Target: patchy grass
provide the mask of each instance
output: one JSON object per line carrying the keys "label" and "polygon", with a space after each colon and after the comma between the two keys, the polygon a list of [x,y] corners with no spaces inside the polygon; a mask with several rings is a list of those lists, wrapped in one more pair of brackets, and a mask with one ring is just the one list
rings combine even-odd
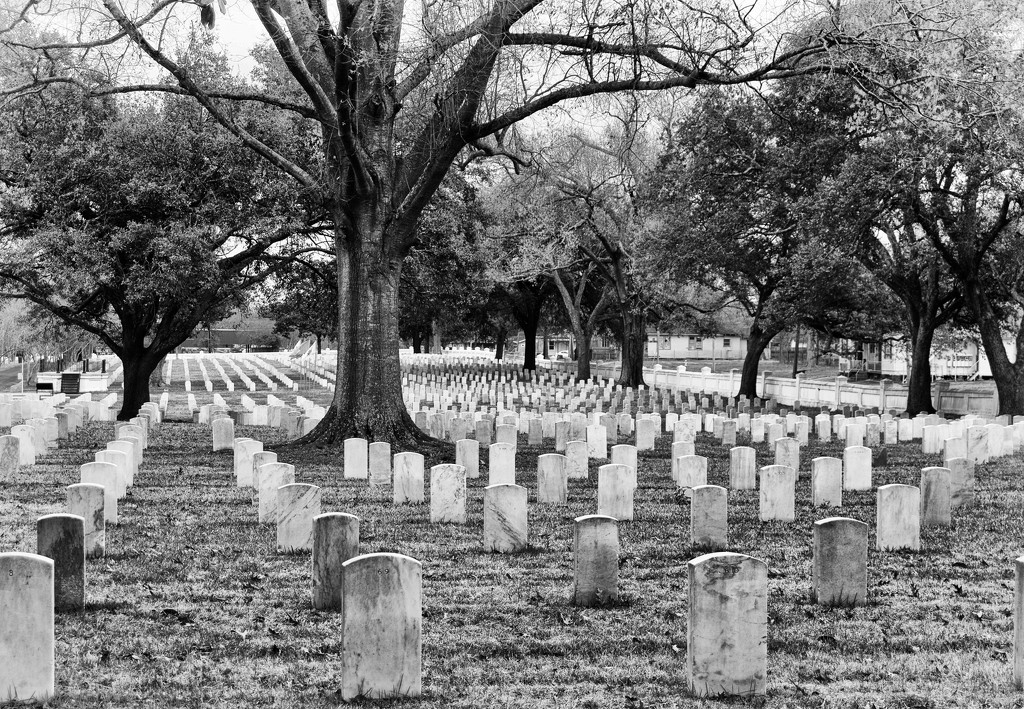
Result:
{"label": "patchy grass", "polygon": [[[672,488],[666,437],[655,452],[641,456],[635,522],[621,524],[621,603],[596,610],[571,607],[572,519],[596,510],[596,463],[589,481],[571,481],[568,507],[535,504],[537,450],[521,439],[517,481],[530,489],[530,551],[517,555],[495,555],[482,552],[482,478],[470,482],[467,526],[429,524],[427,506],[393,507],[389,494],[341,478],[339,461],[321,452],[282,451],[280,459],[297,467],[297,481],[323,486],[323,511],[346,511],[362,517],[362,552],[398,551],[423,561],[423,699],[397,703],[403,707],[666,707],[762,705],[762,700],[696,701],[685,693],[686,563],[696,555],[689,542],[687,501]],[[251,491],[235,488],[230,452],[212,453],[209,428],[170,421],[155,432],[135,485],[121,505],[121,524],[108,529],[106,558],[88,561],[86,610],[57,617],[57,687],[53,707],[101,706],[204,707],[325,707],[339,705],[341,629],[338,616],[310,610],[309,555],[278,555],[273,527],[257,523]],[[925,529],[919,553],[869,553],[869,605],[855,609],[824,609],[810,603],[811,523],[832,513],[810,508],[809,459],[841,453],[838,445],[805,447],[795,525],[757,521],[757,491],[730,491],[730,549],[765,559],[770,567],[768,707],[1002,707],[1023,705],[1010,680],[1012,560],[1021,553],[1024,524],[1020,457],[978,468],[977,501],[956,511],[950,530]],[[1,505],[0,550],[35,551],[35,518],[64,508],[65,486],[78,481],[78,468],[112,437],[112,424],[92,423],[5,489]],[[875,484],[918,483],[920,468],[937,461],[908,444],[890,448],[889,466],[875,472]],[[709,457],[709,482],[728,487],[728,452],[701,433],[696,452]],[[874,492],[847,493],[840,513],[874,524]],[[281,438],[274,429],[238,427],[235,435],[256,437],[271,446]],[[758,446],[758,464],[768,462],[766,446]]]}

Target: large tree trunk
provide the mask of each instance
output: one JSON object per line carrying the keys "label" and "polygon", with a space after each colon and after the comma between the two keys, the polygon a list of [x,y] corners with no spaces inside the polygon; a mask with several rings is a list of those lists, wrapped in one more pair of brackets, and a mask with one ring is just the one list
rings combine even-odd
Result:
{"label": "large tree trunk", "polygon": [[418,329],[413,332],[412,338],[412,345],[413,353],[418,354],[422,353],[422,335]]}
{"label": "large tree trunk", "polygon": [[760,358],[778,331],[764,332],[756,321],[750,330],[748,337],[747,351],[742,365],[739,392],[739,396],[751,399],[758,397],[756,388]]}
{"label": "large tree trunk", "polygon": [[441,337],[441,329],[439,323],[435,320],[431,322],[432,338],[432,343],[431,350],[439,354],[443,353],[443,347]]}
{"label": "large tree trunk", "polygon": [[1024,321],[1019,327],[1016,339],[1017,350],[1015,361],[1011,361],[1004,345],[999,319],[991,306],[986,295],[977,282],[969,282],[965,288],[967,299],[978,326],[985,352],[989,362],[997,390],[998,402],[998,414],[1007,415],[1024,415]]}
{"label": "large tree trunk", "polygon": [[644,384],[643,369],[647,337],[646,332],[646,318],[642,315],[625,311],[622,315],[621,370],[617,383],[625,387],[637,387]]}
{"label": "large tree trunk", "polygon": [[576,376],[578,381],[587,381],[591,379],[592,375],[591,369],[592,357],[592,334],[588,332],[574,332],[576,340],[577,358],[577,372]]}
{"label": "large tree trunk", "polygon": [[336,382],[333,402],[319,426],[295,443],[321,446],[340,446],[347,437],[390,442],[398,450],[411,450],[433,440],[418,429],[408,413],[402,397],[398,326],[398,289],[402,263],[401,256],[381,258],[383,235],[368,216],[360,231],[358,245],[351,244],[356,240],[339,233],[336,238],[339,304],[339,333],[337,349]]}
{"label": "large tree trunk", "polygon": [[504,359],[505,342],[507,335],[507,329],[503,327],[498,329],[496,333],[495,355],[494,360],[499,361]]}
{"label": "large tree trunk", "polygon": [[523,369],[529,371],[536,369],[536,336],[544,303],[550,292],[550,284],[542,280],[535,282],[523,282],[515,283],[508,292],[510,310],[516,322],[525,335]]}
{"label": "large tree trunk", "polygon": [[523,370],[536,370],[536,337],[539,318],[521,323],[523,328],[524,338],[524,355]]}
{"label": "large tree trunk", "polygon": [[934,335],[934,324],[929,321],[924,321],[917,327],[912,329],[912,346],[910,372],[907,384],[908,388],[907,413],[914,416],[921,412],[932,414],[936,411],[932,401],[931,386],[930,354]]}
{"label": "large tree trunk", "polygon": [[153,355],[147,352],[131,352],[125,351],[119,354],[122,360],[123,372],[123,395],[122,406],[116,418],[120,421],[126,421],[137,416],[142,405],[150,401],[150,377],[161,362],[162,357]]}

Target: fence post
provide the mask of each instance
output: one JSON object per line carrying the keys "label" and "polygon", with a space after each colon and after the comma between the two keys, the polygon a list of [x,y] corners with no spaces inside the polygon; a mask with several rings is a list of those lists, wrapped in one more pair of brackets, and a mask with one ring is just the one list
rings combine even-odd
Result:
{"label": "fence post", "polygon": [[835,396],[834,409],[842,409],[842,403],[841,396],[842,390],[846,385],[848,381],[848,378],[840,375],[835,378]]}

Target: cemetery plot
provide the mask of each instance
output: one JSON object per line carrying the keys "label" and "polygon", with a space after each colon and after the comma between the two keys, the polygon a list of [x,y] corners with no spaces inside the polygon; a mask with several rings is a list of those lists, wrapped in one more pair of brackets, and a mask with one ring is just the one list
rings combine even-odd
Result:
{"label": "cemetery plot", "polygon": [[[135,475],[116,503],[117,522],[105,521],[102,556],[75,547],[85,559],[83,610],[55,614],[55,706],[217,703],[262,706],[335,706],[360,692],[421,694],[404,706],[625,706],[686,706],[697,695],[766,690],[770,705],[819,706],[823,702],[883,705],[897,695],[909,704],[942,706],[1013,702],[1013,565],[1023,533],[1020,453],[976,461],[922,451],[923,439],[871,447],[887,452],[888,462],[871,466],[871,489],[842,489],[846,435],[835,416],[827,444],[813,433],[788,459],[801,469],[772,475],[772,508],[788,512],[762,522],[762,471],[776,465],[777,443],[763,434],[789,421],[746,411],[696,422],[685,413],[689,397],[674,399],[676,423],[656,434],[651,451],[635,444],[649,433],[636,417],[651,397],[605,388],[584,394],[586,412],[562,422],[537,410],[558,386],[523,385],[531,409],[511,417],[511,479],[491,480],[489,445],[476,439],[479,420],[460,427],[477,446],[478,477],[468,475],[469,452],[423,458],[393,449],[385,471],[383,455],[351,443],[359,476],[349,476],[342,449],[331,455],[275,447],[289,437],[283,428],[236,422],[230,449],[213,452],[213,421],[225,413],[209,408],[204,423],[165,422],[142,429],[86,420],[55,447],[47,446],[44,424],[29,425],[27,440],[42,438],[35,464],[14,467],[0,502],[0,552],[37,553],[37,519],[70,512],[68,487],[83,483],[82,465],[96,462],[119,485],[124,469]],[[889,484],[917,489],[919,509],[898,521],[916,520],[920,550],[878,550],[878,489]],[[745,610],[720,614],[766,630],[765,643],[715,620],[727,597]],[[393,618],[398,634],[368,636],[359,607]],[[387,596],[356,596],[347,610],[314,610],[346,606],[345,565],[359,588],[387,589]],[[588,457],[586,434],[598,412],[607,458]],[[840,517],[858,521],[850,533],[813,532],[816,521]],[[345,624],[370,643],[358,658],[342,650]],[[455,421],[427,391],[430,413],[443,435]],[[123,465],[95,457],[108,444],[125,448]],[[86,540],[94,545],[101,497],[94,494]],[[726,663],[715,649],[715,638],[737,649]],[[361,661],[375,652],[391,660],[368,668]],[[396,588],[379,580],[385,569],[402,580]],[[755,420],[764,424],[762,442],[752,442]],[[272,493],[291,483],[295,494],[281,498]],[[742,585],[724,583],[734,567]],[[566,447],[556,455],[559,427]],[[380,564],[359,565],[368,554]],[[36,684],[47,687],[45,667]],[[410,661],[422,657],[418,676]]]}

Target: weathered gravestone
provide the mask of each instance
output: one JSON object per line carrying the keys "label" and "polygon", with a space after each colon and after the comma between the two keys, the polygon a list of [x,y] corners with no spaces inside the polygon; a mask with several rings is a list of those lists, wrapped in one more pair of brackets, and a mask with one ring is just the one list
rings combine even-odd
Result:
{"label": "weathered gravestone", "polygon": [[587,453],[587,442],[580,440],[572,440],[567,442],[565,453],[567,477],[569,479],[588,479],[589,475],[589,457]]}
{"label": "weathered gravestone", "polygon": [[898,422],[894,419],[889,419],[882,422],[882,441],[886,446],[898,444]]}
{"label": "weathered gravestone", "polygon": [[690,529],[692,546],[705,549],[718,550],[725,548],[728,542],[728,491],[723,487],[712,485],[700,485],[693,488],[690,505]]}
{"label": "weathered gravestone", "polygon": [[83,519],[83,529],[85,554],[87,558],[98,558],[104,556],[105,546],[105,515],[104,511],[105,493],[103,486],[95,484],[72,484],[66,488],[68,512]]}
{"label": "weathered gravestone", "polygon": [[258,523],[277,524],[277,511],[279,502],[278,493],[279,488],[295,483],[295,469],[292,464],[273,462],[261,465],[257,476],[259,484],[257,492],[258,516]]}
{"label": "weathered gravestone", "polygon": [[586,428],[587,455],[591,459],[596,459],[600,460],[607,459],[608,455],[607,439],[608,440],[606,427],[601,425],[591,425]]}
{"label": "weathered gravestone", "polygon": [[81,516],[66,514],[52,514],[37,518],[37,554],[53,560],[54,600],[54,608],[56,612],[81,610],[84,606],[85,588],[85,565],[84,520]]}
{"label": "weathered gravestone", "polygon": [[430,522],[435,523],[447,523],[466,524],[466,475],[464,467],[453,464],[434,465],[430,471]]}
{"label": "weathered gravestone", "polygon": [[989,457],[988,438],[988,431],[985,426],[978,425],[968,427],[966,434],[966,457],[976,464],[982,464],[988,462]]}
{"label": "weathered gravestone", "polygon": [[775,465],[789,467],[799,476],[800,458],[800,447],[799,442],[791,438],[780,438],[775,441]]}
{"label": "weathered gravestone", "polygon": [[504,424],[499,424],[495,429],[495,439],[496,443],[502,443],[517,447],[518,439],[517,429],[514,425]]}
{"label": "weathered gravestone", "polygon": [[967,458],[967,451],[966,438],[962,437],[948,438],[943,441],[943,463],[948,465],[948,461],[953,458]]}
{"label": "weathered gravestone", "polygon": [[244,438],[235,438],[233,444],[234,451],[233,464],[237,487],[254,487],[254,473],[253,458],[256,453],[263,451],[263,443],[252,439]]}
{"label": "weathered gravestone", "polygon": [[1004,439],[1004,427],[997,424],[988,424],[983,427],[986,429],[986,438],[988,446],[988,458],[991,459],[999,457],[1003,455]]}
{"label": "weathered gravestone", "polygon": [[845,490],[856,491],[870,490],[872,486],[872,449],[862,446],[850,446],[844,449],[843,467],[844,471],[843,486]]}
{"label": "weathered gravestone", "polygon": [[761,521],[775,521],[791,522],[795,521],[795,494],[796,474],[792,467],[781,465],[763,466],[760,471],[759,508],[759,517]]}
{"label": "weathered gravestone", "polygon": [[120,436],[118,440],[122,442],[132,443],[132,453],[134,454],[135,470],[137,472],[143,461],[144,445],[143,440],[136,435],[131,435],[130,432]]}
{"label": "weathered gravestone", "polygon": [[765,420],[761,418],[753,418],[750,422],[750,434],[752,443],[761,443],[765,442]]}
{"label": "weathered gravestone", "polygon": [[868,525],[856,519],[833,517],[815,522],[813,528],[813,590],[815,602],[827,606],[857,606],[867,604],[867,563]]}
{"label": "weathered gravestone", "polygon": [[751,447],[742,446],[730,448],[730,468],[729,472],[730,488],[734,490],[756,489],[756,450]]}
{"label": "weathered gravestone", "polygon": [[369,475],[369,452],[368,443],[365,439],[357,438],[344,439],[343,446],[343,474],[345,479],[367,479]]}
{"label": "weathered gravestone", "polygon": [[698,697],[715,696],[748,696],[765,694],[767,665],[767,565],[762,561],[745,555],[726,552],[716,552],[695,558],[687,563],[689,594],[687,636],[687,681],[692,693]]}
{"label": "weathered gravestone", "polygon": [[471,479],[475,479],[479,477],[479,459],[480,443],[472,439],[463,439],[456,442],[456,464],[461,465],[466,468],[467,478]]}
{"label": "weathered gravestone", "polygon": [[[19,425],[11,427],[11,435],[18,439],[19,443],[19,461],[20,465],[34,465],[36,454],[35,438],[33,430],[30,426],[24,425]],[[42,451],[41,454],[46,451]]]}
{"label": "weathered gravestone", "polygon": [[256,493],[258,500],[259,492],[261,488],[260,473],[262,466],[278,462],[277,452],[261,451],[254,454],[252,460],[252,475],[253,487]]}
{"label": "weathered gravestone", "polygon": [[944,467],[927,467],[922,469],[920,486],[921,504],[920,518],[921,526],[951,526],[951,470]]}
{"label": "weathered gravestone", "polygon": [[681,441],[676,441],[671,444],[671,474],[672,480],[678,484],[678,461],[681,456],[695,455],[695,447],[692,441],[679,440]]}
{"label": "weathered gravestone", "polygon": [[492,423],[490,418],[485,418],[476,422],[475,431],[475,438],[480,446],[488,445],[491,443]]}
{"label": "weathered gravestone", "polygon": [[555,451],[558,453],[564,453],[569,440],[570,426],[570,421],[557,421],[554,426]]}
{"label": "weathered gravestone", "polygon": [[732,447],[736,445],[737,439],[737,421],[734,419],[726,419],[722,421],[722,432],[721,441],[724,446]]}
{"label": "weathered gravestone", "polygon": [[315,485],[291,483],[278,488],[276,516],[277,532],[277,549],[286,553],[312,549],[313,528],[312,523],[313,518],[321,514],[321,488]]}
{"label": "weathered gravestone", "polygon": [[614,464],[621,464],[630,468],[632,472],[633,484],[636,485],[638,464],[638,451],[637,447],[626,444],[612,445],[611,452],[610,462]]}
{"label": "weathered gravestone", "polygon": [[866,424],[848,421],[847,420],[844,427],[845,441],[847,447],[855,447],[864,446],[866,441]]}
{"label": "weathered gravestone", "polygon": [[511,484],[490,485],[484,489],[483,522],[483,536],[484,550],[489,552],[506,553],[518,552],[528,548],[527,493],[526,488]]}
{"label": "weathered gravestone", "polygon": [[494,443],[489,446],[488,467],[488,485],[515,484],[516,447],[507,443]]}
{"label": "weathered gravestone", "polygon": [[842,503],[843,475],[843,461],[833,457],[819,457],[812,460],[811,480],[812,504],[815,507],[825,506],[830,507],[840,507]]}
{"label": "weathered gravestone", "polygon": [[233,447],[234,435],[234,423],[232,419],[226,417],[215,419],[212,423],[212,448],[214,452],[225,450],[229,450]]}
{"label": "weathered gravestone", "polygon": [[534,417],[529,419],[528,424],[528,445],[533,446],[539,446],[543,445],[543,425],[541,419]]}
{"label": "weathered gravestone", "polygon": [[342,668],[341,698],[346,701],[361,696],[371,698],[419,697],[421,693],[421,674],[422,572],[420,562],[404,555],[379,553],[359,556],[344,562],[342,576],[341,642]]}
{"label": "weathered gravestone", "polygon": [[636,423],[636,449],[644,451],[654,449],[658,428],[658,422],[650,419],[638,419]]}
{"label": "weathered gravestone", "polygon": [[422,454],[410,452],[405,452],[394,455],[394,481],[393,500],[394,504],[419,504],[424,502],[424,470],[425,462]]}
{"label": "weathered gravestone", "polygon": [[537,501],[541,503],[566,504],[567,500],[567,461],[565,456],[558,454],[545,454],[538,457],[537,468]]}
{"label": "weathered gravestone", "polygon": [[54,694],[55,685],[54,620],[55,595],[54,561],[40,555],[17,552],[0,553],[0,643],[0,696],[4,699],[31,699],[37,702],[45,702]]}
{"label": "weathered gravestone", "polygon": [[108,449],[105,449],[94,453],[95,462],[113,464],[117,469],[116,479],[118,488],[117,493],[118,499],[122,499],[126,496],[128,486],[132,484],[132,467],[127,454],[120,451]]}
{"label": "weathered gravestone", "polygon": [[920,546],[920,490],[916,487],[899,484],[879,486],[877,492],[876,515],[876,546],[880,551],[903,549],[919,550]]}
{"label": "weathered gravestone", "polygon": [[0,436],[0,483],[5,482],[10,482],[20,464],[20,442],[18,437],[10,435]]}
{"label": "weathered gravestone", "polygon": [[914,422],[908,418],[900,418],[897,422],[898,436],[899,442],[908,442],[913,440]]}
{"label": "weathered gravestone", "polygon": [[618,582],[619,554],[618,521],[614,517],[599,515],[588,515],[574,519],[574,579],[573,604],[580,606],[596,606],[618,600]]}
{"label": "weathered gravestone", "polygon": [[831,441],[832,433],[832,426],[831,417],[826,413],[822,413],[815,416],[815,429],[817,438],[821,441],[826,443]]}
{"label": "weathered gravestone", "polygon": [[359,517],[342,513],[326,513],[313,517],[312,569],[312,603],[315,610],[341,610],[342,598],[343,564],[350,559],[358,556],[359,540]]}
{"label": "weathered gravestone", "polygon": [[686,497],[692,497],[691,491],[694,487],[707,484],[707,458],[697,455],[679,456],[676,462],[678,488],[683,490]]}
{"label": "weathered gravestone", "polygon": [[391,484],[391,478],[392,472],[391,468],[392,460],[390,443],[386,442],[375,442],[368,445],[369,481],[370,485],[377,486],[383,486]]}
{"label": "weathered gravestone", "polygon": [[118,479],[119,472],[116,465],[109,463],[103,463],[93,462],[80,465],[80,483],[93,484],[104,486],[104,511],[106,524],[118,524],[118,500],[117,496],[120,485]]}
{"label": "weathered gravestone", "polygon": [[974,500],[974,487],[975,483],[974,464],[964,457],[946,458],[945,465],[951,472],[951,506],[956,507],[968,504]]}
{"label": "weathered gravestone", "polygon": [[632,472],[627,466],[619,464],[602,465],[598,470],[598,514],[613,517],[621,521],[628,521],[633,519],[634,487],[632,480]]}

